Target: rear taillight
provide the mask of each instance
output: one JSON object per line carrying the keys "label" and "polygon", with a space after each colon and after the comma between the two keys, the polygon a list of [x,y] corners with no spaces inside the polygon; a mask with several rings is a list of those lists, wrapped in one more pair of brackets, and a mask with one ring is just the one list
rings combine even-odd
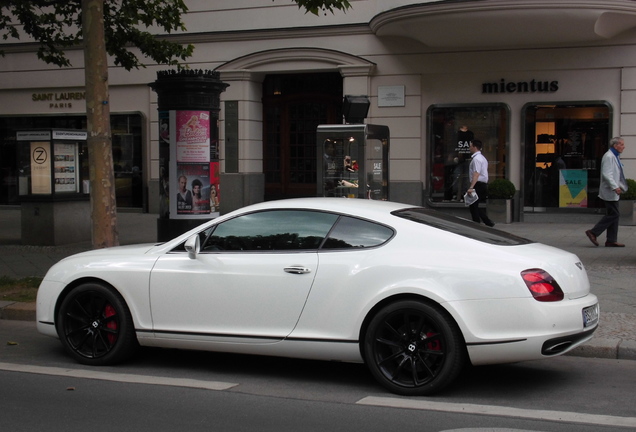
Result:
{"label": "rear taillight", "polygon": [[526,285],[535,299],[542,302],[553,302],[563,300],[564,294],[557,282],[552,277],[548,272],[540,269],[529,269],[520,273]]}

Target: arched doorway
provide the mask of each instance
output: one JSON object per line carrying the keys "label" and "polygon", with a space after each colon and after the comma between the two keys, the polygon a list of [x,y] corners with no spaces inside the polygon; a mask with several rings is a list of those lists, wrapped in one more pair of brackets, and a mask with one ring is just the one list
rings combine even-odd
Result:
{"label": "arched doorway", "polygon": [[289,74],[271,74],[266,76],[263,82],[263,169],[265,177],[265,200],[311,196],[316,196],[316,172],[317,162],[316,129],[319,124],[342,124],[341,112],[343,88],[341,73],[336,72]]}
{"label": "arched doorway", "polygon": [[[314,48],[287,48],[256,52],[230,61],[214,69],[221,73],[221,80],[230,85],[221,96],[223,103],[235,102],[235,117],[228,124],[234,122],[236,134],[233,139],[234,148],[232,152],[227,151],[228,137],[221,135],[223,173],[237,174],[233,180],[240,178],[244,180],[238,187],[243,192],[243,196],[235,196],[237,206],[276,198],[316,195],[315,174],[317,150],[315,142],[317,124],[332,123],[342,124],[340,111],[344,94],[369,94],[371,74],[375,67],[374,63],[360,57],[337,51]],[[233,157],[232,169],[227,171],[228,160]],[[227,110],[222,110],[221,117],[227,115]],[[245,183],[251,185],[248,189],[244,188]],[[229,120],[222,117],[221,122]]]}

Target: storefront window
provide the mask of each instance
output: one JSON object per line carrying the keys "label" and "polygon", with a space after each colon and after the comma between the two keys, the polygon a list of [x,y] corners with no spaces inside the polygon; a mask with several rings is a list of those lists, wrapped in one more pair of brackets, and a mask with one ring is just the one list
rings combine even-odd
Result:
{"label": "storefront window", "polygon": [[[0,205],[20,205],[20,188],[21,180],[30,175],[29,166],[23,162],[30,159],[29,148],[16,140],[16,131],[45,129],[86,130],[86,116],[72,115],[70,116],[40,116],[0,117]],[[142,165],[142,116],[138,114],[116,114],[111,116],[111,126],[117,207],[138,208],[143,207]],[[80,176],[84,179],[89,179],[86,144],[82,143],[79,148]]]}
{"label": "storefront window", "polygon": [[468,172],[471,156],[468,146],[472,140],[480,140],[483,144],[482,152],[489,162],[489,180],[506,176],[507,153],[506,149],[509,127],[509,110],[505,104],[472,105],[442,106],[433,106],[429,108],[428,113],[431,149],[430,183],[427,188],[430,192],[429,198],[433,202],[460,202],[469,185]]}
{"label": "storefront window", "polygon": [[598,198],[601,158],[607,150],[610,137],[610,107],[603,103],[580,104],[561,104],[529,105],[525,107],[524,211],[544,211],[548,209],[571,208],[598,208],[604,206]]}

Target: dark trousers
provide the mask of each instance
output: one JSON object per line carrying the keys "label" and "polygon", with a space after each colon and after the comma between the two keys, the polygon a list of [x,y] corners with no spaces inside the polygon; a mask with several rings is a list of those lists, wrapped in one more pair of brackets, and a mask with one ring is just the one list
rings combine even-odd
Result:
{"label": "dark trousers", "polygon": [[[478,196],[478,200],[474,203],[469,206],[470,211],[473,221],[479,223],[482,221],[488,226],[492,226],[495,224],[487,217],[487,212],[485,206],[487,202],[487,184],[483,182],[476,182],[474,189]],[[481,207],[478,204],[483,203]]]}
{"label": "dark trousers", "polygon": [[619,217],[620,216],[619,209],[619,201],[604,201],[606,209],[606,214],[590,231],[597,237],[607,230],[606,237],[606,241],[611,242],[617,242],[618,237]]}

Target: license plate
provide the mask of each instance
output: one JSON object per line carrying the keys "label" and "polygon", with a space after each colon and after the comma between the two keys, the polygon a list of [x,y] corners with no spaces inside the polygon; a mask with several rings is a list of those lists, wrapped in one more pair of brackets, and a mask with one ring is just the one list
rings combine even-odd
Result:
{"label": "license plate", "polygon": [[596,325],[599,320],[599,305],[597,304],[583,309],[582,313],[583,317],[583,322],[584,328],[590,327]]}

